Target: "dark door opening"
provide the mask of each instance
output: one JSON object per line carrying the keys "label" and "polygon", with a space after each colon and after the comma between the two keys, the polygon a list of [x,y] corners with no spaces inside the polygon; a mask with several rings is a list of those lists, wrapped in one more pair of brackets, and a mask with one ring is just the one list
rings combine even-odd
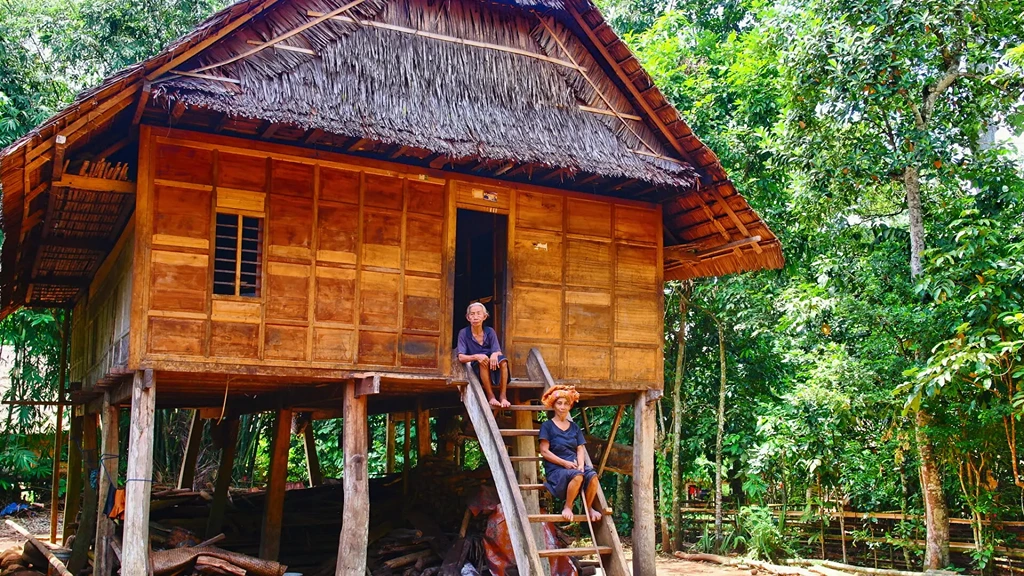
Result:
{"label": "dark door opening", "polygon": [[507,263],[507,216],[463,209],[459,209],[457,213],[456,232],[454,300],[452,346],[456,346],[459,331],[468,324],[465,318],[465,311],[470,302],[479,301],[484,303],[490,315],[486,323],[496,331],[500,342],[504,343],[503,323],[505,311],[505,278]]}

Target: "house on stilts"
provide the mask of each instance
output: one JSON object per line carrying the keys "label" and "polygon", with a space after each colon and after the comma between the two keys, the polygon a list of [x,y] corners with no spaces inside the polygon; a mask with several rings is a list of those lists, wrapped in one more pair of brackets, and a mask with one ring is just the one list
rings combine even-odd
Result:
{"label": "house on stilts", "polygon": [[[83,428],[105,454],[117,454],[119,440],[129,445],[121,574],[147,574],[155,409],[195,408],[197,422],[216,417],[229,437],[241,414],[276,412],[259,553],[265,560],[279,558],[290,424],[294,413],[344,418],[344,509],[337,574],[364,575],[370,508],[367,492],[367,422],[369,414],[413,414],[422,454],[430,452],[430,417],[452,409],[468,416],[502,502],[520,576],[541,574],[545,557],[596,552],[610,576],[630,574],[610,516],[597,523],[595,549],[547,550],[532,529],[539,517],[534,397],[560,380],[576,383],[585,405],[633,405],[633,575],[654,574],[654,401],[663,391],[663,281],[781,267],[780,242],[736,191],[714,154],[694,135],[589,0],[243,0],[219,12],[154,57],[117,73],[0,153],[4,240],[0,270],[0,306],[4,315],[22,306],[71,309],[68,386]],[[518,408],[499,419],[485,403],[478,382],[452,357],[453,342],[470,301],[485,301],[511,363]],[[209,526],[222,522],[234,446],[225,441]],[[112,524],[102,517],[96,522],[96,573],[110,575]],[[130,410],[129,438],[118,439],[118,413]],[[102,466],[117,475],[117,461],[105,456]]]}

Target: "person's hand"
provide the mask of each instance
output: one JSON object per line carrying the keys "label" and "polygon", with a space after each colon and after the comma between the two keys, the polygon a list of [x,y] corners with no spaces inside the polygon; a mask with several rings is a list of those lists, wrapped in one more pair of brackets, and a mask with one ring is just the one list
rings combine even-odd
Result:
{"label": "person's hand", "polygon": [[567,469],[572,470],[577,469],[577,467],[576,463],[566,460],[564,461],[563,462],[563,466]]}
{"label": "person's hand", "polygon": [[576,467],[579,471],[583,472],[585,468],[585,463],[582,461],[580,461]]}
{"label": "person's hand", "polygon": [[496,352],[491,354],[489,358],[490,368],[493,370],[497,368],[498,364],[499,354]]}
{"label": "person's hand", "polygon": [[482,365],[486,364],[487,363],[489,359],[487,355],[482,353],[474,356],[474,360]]}

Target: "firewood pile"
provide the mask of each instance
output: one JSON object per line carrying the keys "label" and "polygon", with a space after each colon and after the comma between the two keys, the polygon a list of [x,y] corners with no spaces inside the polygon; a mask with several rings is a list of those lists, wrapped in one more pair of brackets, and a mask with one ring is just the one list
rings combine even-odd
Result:
{"label": "firewood pile", "polygon": [[45,556],[27,541],[23,547],[13,546],[0,553],[0,576],[46,576],[49,564]]}

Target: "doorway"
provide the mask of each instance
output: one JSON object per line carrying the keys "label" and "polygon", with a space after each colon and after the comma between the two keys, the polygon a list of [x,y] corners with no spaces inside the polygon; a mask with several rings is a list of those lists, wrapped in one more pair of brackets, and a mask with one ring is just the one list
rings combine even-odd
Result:
{"label": "doorway", "polygon": [[505,285],[507,262],[507,236],[508,216],[464,209],[458,209],[456,222],[454,299],[452,347],[457,347],[458,332],[467,325],[465,311],[470,302],[479,301],[485,305],[490,315],[486,324],[492,327],[498,335],[500,342],[504,343]]}

